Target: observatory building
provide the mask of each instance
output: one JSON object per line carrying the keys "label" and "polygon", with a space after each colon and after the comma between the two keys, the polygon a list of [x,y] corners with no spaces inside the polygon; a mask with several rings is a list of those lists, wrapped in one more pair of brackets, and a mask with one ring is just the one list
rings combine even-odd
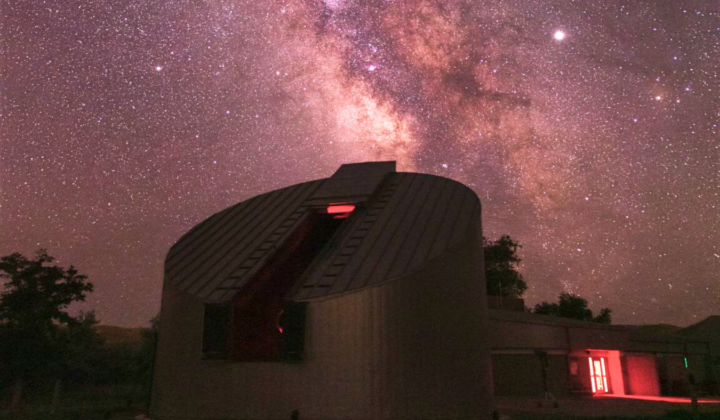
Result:
{"label": "observatory building", "polygon": [[288,419],[296,409],[301,419],[490,419],[492,410],[492,375],[480,221],[481,207],[476,193],[460,183],[432,175],[396,172],[395,162],[374,162],[342,165],[332,177],[296,185],[259,195],[215,214],[189,231],[171,248],[166,260],[159,336],[150,413],[155,419]]}

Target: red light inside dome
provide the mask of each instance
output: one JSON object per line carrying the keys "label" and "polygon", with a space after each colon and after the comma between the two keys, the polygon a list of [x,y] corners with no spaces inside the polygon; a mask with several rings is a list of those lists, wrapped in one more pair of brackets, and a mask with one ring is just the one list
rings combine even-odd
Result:
{"label": "red light inside dome", "polygon": [[284,310],[281,310],[278,315],[276,322],[276,327],[280,334],[283,334],[284,330],[283,329],[280,325],[280,321],[284,312]]}
{"label": "red light inside dome", "polygon": [[355,209],[355,205],[352,205],[345,204],[341,205],[329,205],[327,208],[327,213],[330,214],[345,214],[353,212]]}

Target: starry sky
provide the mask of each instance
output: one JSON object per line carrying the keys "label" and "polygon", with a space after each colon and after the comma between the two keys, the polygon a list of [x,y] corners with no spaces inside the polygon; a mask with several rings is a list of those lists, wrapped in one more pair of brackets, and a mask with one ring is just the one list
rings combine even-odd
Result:
{"label": "starry sky", "polygon": [[73,264],[95,284],[95,291],[76,310],[94,309],[103,324],[142,326],[159,311],[164,256],[176,239],[207,216],[261,192],[331,175],[342,162],[396,159],[400,171],[431,173],[459,180],[474,189],[482,200],[484,233],[491,239],[506,233],[523,243],[521,269],[530,287],[525,297],[530,306],[567,290],[589,299],[591,309],[612,308],[615,323],[670,323],[686,326],[720,310],[720,1],[712,0],[492,0],[277,0],[172,0],[10,0],[2,3],[0,71],[2,75],[0,166],[0,255],[46,248],[64,265]]}

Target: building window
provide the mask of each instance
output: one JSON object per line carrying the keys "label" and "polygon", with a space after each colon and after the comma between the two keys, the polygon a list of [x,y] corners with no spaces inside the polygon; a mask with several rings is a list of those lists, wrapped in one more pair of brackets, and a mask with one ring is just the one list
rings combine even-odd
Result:
{"label": "building window", "polygon": [[573,376],[577,376],[579,372],[579,369],[577,360],[571,360],[570,363],[569,367],[570,369],[570,374]]}
{"label": "building window", "polygon": [[234,310],[232,304],[206,304],[204,311],[203,338],[202,346],[203,358],[210,360],[233,359],[241,361],[302,361],[304,353],[305,323],[307,304],[298,302],[282,302],[280,308],[269,311],[276,314],[269,329],[263,321],[267,316],[267,312],[259,311],[253,314],[243,313],[241,307]]}
{"label": "building window", "polygon": [[280,358],[284,361],[302,361],[304,353],[305,323],[307,306],[305,303],[287,302],[284,309],[279,319],[278,328],[281,335],[281,353]]}
{"label": "building window", "polygon": [[227,358],[228,354],[229,334],[229,330],[231,315],[231,306],[228,304],[206,304],[204,310],[203,335],[202,351],[205,359],[218,359]]}

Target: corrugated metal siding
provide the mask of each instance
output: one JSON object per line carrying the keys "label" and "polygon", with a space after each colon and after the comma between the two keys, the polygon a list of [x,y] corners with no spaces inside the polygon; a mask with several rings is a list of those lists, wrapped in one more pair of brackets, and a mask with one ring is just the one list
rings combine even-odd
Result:
{"label": "corrugated metal siding", "polygon": [[491,418],[492,398],[483,274],[474,268],[481,254],[481,239],[474,236],[421,270],[403,278],[354,293],[309,303],[306,334],[306,357],[302,363],[235,363],[201,360],[200,353],[202,337],[202,304],[200,299],[168,289],[164,294],[161,330],[151,413],[154,418],[207,418],[286,419],[293,409],[299,409],[301,418],[370,420]]}
{"label": "corrugated metal siding", "polygon": [[417,270],[430,260],[476,233],[480,215],[480,203],[473,191],[455,181],[430,175],[405,173],[399,173],[392,176],[383,186],[379,193],[371,199],[367,208],[361,210],[353,220],[337,251],[315,266],[293,298],[297,300],[311,299],[356,290],[387,281]]}
{"label": "corrugated metal siding", "polygon": [[331,178],[300,184],[261,195],[216,214],[189,232],[171,249],[166,262],[166,281],[174,287],[208,301],[228,301],[238,293],[313,207],[346,201],[355,202],[359,206],[337,233],[337,248],[324,250],[291,295],[294,300],[306,300],[344,293],[391,280],[416,270],[476,232],[480,216],[480,203],[473,191],[455,181],[430,175],[394,172],[394,162],[343,165]]}
{"label": "corrugated metal siding", "polygon": [[[250,219],[245,231],[235,236],[235,244],[228,245],[234,264],[229,264],[214,271],[212,281],[207,284],[199,295],[206,298],[220,286],[226,288],[239,287],[238,283],[245,281],[262,267],[264,262],[272,253],[291,233],[307,210],[302,204],[317,186],[306,182],[302,187],[289,192],[282,202],[278,203],[263,213],[258,214]],[[230,284],[223,282],[229,280]]]}
{"label": "corrugated metal siding", "polygon": [[[293,226],[279,227],[284,223],[292,221],[291,216],[315,189],[320,185],[323,181],[311,181],[258,196],[239,204],[212,217],[199,228],[190,232],[173,247],[166,261],[166,281],[174,287],[192,294],[206,297],[235,270],[239,268],[253,268],[269,254],[270,249],[276,247]],[[260,251],[260,246],[267,247],[270,242],[270,247]]]}

